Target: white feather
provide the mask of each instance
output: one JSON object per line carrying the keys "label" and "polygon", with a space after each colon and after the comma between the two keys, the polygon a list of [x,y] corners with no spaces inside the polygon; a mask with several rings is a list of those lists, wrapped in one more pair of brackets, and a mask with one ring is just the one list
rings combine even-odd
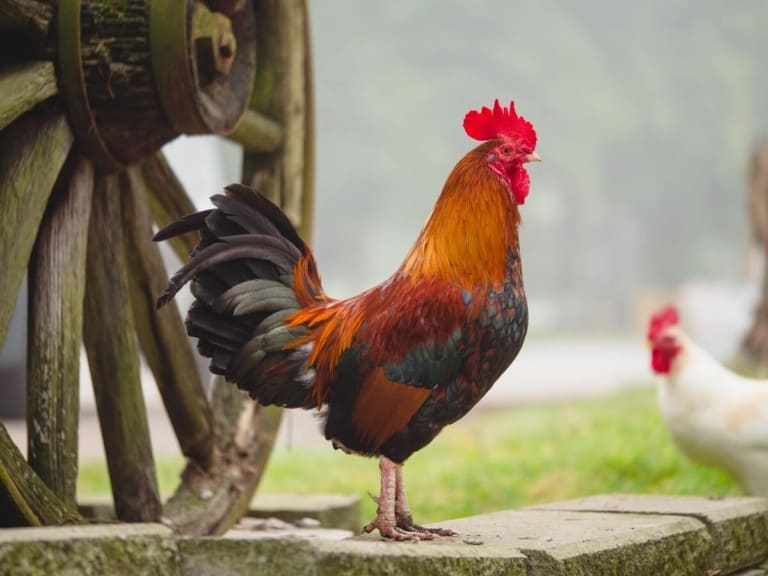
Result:
{"label": "white feather", "polygon": [[692,459],[702,464],[722,469],[738,480],[747,493],[760,496],[768,496],[768,381],[747,379],[728,370],[688,338],[683,332],[676,328],[675,333],[683,348],[673,362],[670,374],[665,377],[658,388],[658,398],[662,413],[673,438],[681,450]]}

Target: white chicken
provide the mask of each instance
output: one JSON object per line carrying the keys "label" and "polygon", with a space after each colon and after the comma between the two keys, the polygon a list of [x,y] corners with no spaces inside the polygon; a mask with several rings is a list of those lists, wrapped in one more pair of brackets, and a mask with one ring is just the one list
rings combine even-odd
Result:
{"label": "white chicken", "polygon": [[722,469],[734,477],[748,494],[768,497],[768,381],[744,378],[728,370],[693,342],[679,327],[679,315],[673,307],[666,307],[654,315],[649,322],[648,338],[652,353],[652,370],[664,378],[658,388],[658,396],[661,410],[674,441],[687,456],[701,464]]}

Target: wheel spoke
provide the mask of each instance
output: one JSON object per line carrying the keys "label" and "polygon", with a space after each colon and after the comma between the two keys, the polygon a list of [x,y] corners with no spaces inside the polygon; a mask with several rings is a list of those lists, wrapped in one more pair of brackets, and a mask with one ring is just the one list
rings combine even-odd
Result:
{"label": "wheel spoke", "polygon": [[79,375],[87,234],[92,198],[94,172],[90,161],[77,155],[63,172],[53,193],[35,245],[29,267],[28,344],[27,379],[28,401],[27,418],[29,463],[55,494],[70,506],[75,507],[78,455]]}

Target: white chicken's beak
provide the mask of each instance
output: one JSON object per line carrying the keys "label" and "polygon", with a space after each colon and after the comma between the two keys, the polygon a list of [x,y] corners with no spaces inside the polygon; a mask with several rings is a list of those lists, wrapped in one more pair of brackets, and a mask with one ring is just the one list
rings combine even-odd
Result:
{"label": "white chicken's beak", "polygon": [[532,153],[525,157],[525,162],[540,162],[541,160],[540,156],[535,152]]}

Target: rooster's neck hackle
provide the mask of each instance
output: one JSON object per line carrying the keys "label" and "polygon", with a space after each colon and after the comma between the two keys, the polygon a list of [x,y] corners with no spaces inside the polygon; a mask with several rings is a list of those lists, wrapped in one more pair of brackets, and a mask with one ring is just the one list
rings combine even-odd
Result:
{"label": "rooster's neck hackle", "polygon": [[415,279],[436,278],[459,283],[466,287],[481,286],[499,286],[504,282],[508,255],[518,249],[518,226],[521,218],[511,191],[488,167],[484,158],[494,143],[488,142],[472,150],[454,167],[428,220],[401,267],[402,273]]}

